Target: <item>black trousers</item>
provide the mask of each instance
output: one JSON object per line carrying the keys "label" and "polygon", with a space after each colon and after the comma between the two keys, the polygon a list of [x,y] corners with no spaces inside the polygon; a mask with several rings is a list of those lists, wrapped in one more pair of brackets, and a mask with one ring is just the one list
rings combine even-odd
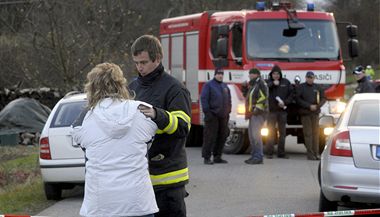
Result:
{"label": "black trousers", "polygon": [[154,214],[155,216],[156,217],[186,217],[186,207],[185,203],[184,198],[188,196],[188,194],[185,189],[185,186],[182,186],[178,187],[165,189],[155,190],[155,194],[156,200],[159,210],[159,212]]}
{"label": "black trousers", "polygon": [[268,144],[267,151],[268,155],[272,155],[274,151],[274,146],[277,135],[276,126],[277,124],[277,129],[279,133],[278,142],[278,148],[277,155],[281,156],[285,154],[285,146],[286,128],[287,116],[287,112],[283,111],[279,111],[277,112],[270,112],[267,117],[267,121],[270,134],[268,138],[267,146]]}
{"label": "black trousers", "polygon": [[202,157],[205,158],[210,158],[212,154],[214,157],[221,157],[224,146],[227,138],[229,134],[229,130],[228,126],[229,116],[221,118],[216,116],[212,114],[205,114],[204,123],[205,121],[203,136]]}

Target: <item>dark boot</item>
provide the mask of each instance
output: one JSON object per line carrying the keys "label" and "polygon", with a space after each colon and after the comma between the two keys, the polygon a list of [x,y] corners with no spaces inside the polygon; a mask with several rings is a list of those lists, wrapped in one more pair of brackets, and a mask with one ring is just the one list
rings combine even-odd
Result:
{"label": "dark boot", "polygon": [[212,165],[213,163],[213,161],[209,158],[204,158],[204,164],[208,165]]}
{"label": "dark boot", "polygon": [[246,164],[263,164],[263,160],[261,159],[254,159],[250,158],[244,161]]}
{"label": "dark boot", "polygon": [[214,161],[212,162],[216,163],[225,164],[229,162],[221,158],[221,156],[216,156],[215,158],[214,156]]}
{"label": "dark boot", "polygon": [[279,153],[278,158],[289,159],[289,156],[285,154],[280,154]]}

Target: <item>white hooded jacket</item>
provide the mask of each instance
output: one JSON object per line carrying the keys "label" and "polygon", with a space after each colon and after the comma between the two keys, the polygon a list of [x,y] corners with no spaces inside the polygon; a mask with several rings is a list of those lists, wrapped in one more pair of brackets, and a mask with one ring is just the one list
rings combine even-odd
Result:
{"label": "white hooded jacket", "polygon": [[98,103],[93,110],[87,112],[81,127],[74,127],[72,134],[75,142],[76,142],[86,149],[85,153],[87,160],[86,164],[85,185],[85,191],[84,200],[80,211],[80,215],[93,217],[98,216],[138,216],[150,214],[158,212],[153,189],[148,170],[148,164],[146,156],[148,147],[147,143],[151,141],[157,129],[156,125],[150,118],[146,118],[137,108],[140,103],[139,101],[127,100],[120,101],[107,98]]}

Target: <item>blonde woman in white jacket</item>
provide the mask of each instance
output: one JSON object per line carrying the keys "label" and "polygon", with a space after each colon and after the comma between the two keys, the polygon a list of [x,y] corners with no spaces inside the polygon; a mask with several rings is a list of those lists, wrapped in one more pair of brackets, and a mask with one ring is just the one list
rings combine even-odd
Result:
{"label": "blonde woman in white jacket", "polygon": [[80,211],[80,215],[88,217],[102,216],[153,217],[158,210],[148,170],[148,164],[146,156],[148,145],[152,140],[157,128],[156,124],[139,110],[143,102],[133,100],[126,88],[126,80],[120,67],[111,63],[103,63],[98,65],[88,73],[85,88],[88,101],[88,111],[83,120],[82,126],[73,128],[72,134],[75,141],[85,149],[86,162],[85,191],[84,199]]}

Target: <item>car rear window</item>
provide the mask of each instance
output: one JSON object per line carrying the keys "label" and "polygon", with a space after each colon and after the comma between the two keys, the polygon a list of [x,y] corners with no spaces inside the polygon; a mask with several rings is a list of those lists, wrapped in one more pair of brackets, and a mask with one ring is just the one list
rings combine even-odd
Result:
{"label": "car rear window", "polygon": [[50,127],[52,128],[65,127],[69,127],[74,121],[78,117],[82,110],[84,110],[86,105],[86,101],[79,101],[75,102],[61,103],[55,113]]}
{"label": "car rear window", "polygon": [[350,116],[348,125],[351,126],[380,126],[380,101],[376,100],[362,100],[354,103],[352,111]]}

